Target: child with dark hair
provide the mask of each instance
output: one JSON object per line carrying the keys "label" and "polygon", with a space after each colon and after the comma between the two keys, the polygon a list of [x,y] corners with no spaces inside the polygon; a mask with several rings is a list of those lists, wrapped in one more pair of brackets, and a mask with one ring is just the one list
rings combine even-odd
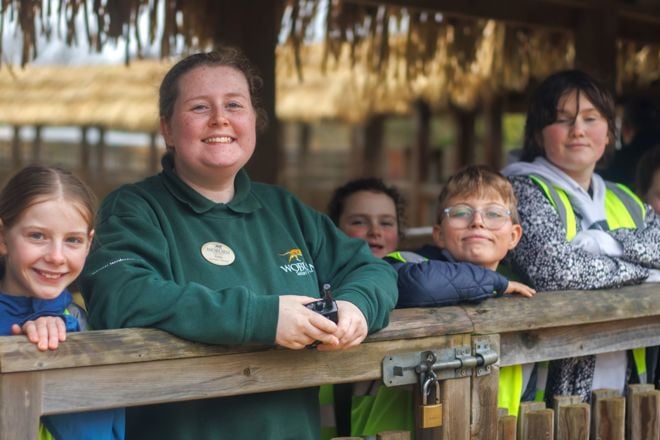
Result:
{"label": "child with dark hair", "polygon": [[368,243],[373,254],[380,258],[397,249],[399,239],[402,238],[404,210],[404,202],[402,196],[395,187],[386,185],[380,178],[361,178],[349,182],[335,190],[328,207],[328,214],[334,223],[349,236],[362,239]]}

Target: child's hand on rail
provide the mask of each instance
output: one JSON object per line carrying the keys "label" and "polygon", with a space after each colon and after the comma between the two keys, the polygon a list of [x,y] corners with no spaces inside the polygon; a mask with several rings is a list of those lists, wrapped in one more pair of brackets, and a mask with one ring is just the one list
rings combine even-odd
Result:
{"label": "child's hand on rail", "polygon": [[66,341],[66,327],[64,322],[61,318],[54,316],[44,316],[32,321],[26,321],[21,327],[17,324],[13,324],[11,330],[13,335],[25,334],[30,342],[34,343],[40,351],[53,350],[57,349],[60,342]]}
{"label": "child's hand on rail", "polygon": [[530,298],[533,297],[536,292],[534,289],[522,283],[514,281],[509,281],[507,288],[504,293],[507,294],[518,294],[522,296]]}

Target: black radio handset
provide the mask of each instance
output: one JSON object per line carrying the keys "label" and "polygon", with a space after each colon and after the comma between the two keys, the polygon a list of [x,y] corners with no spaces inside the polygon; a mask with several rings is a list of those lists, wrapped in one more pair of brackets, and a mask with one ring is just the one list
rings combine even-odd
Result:
{"label": "black radio handset", "polygon": [[[305,307],[322,315],[336,324],[338,321],[338,310],[336,301],[332,298],[331,285],[328,283],[323,283],[322,290],[323,294],[322,299],[305,304]],[[317,341],[307,347],[309,348],[314,348],[320,343]]]}

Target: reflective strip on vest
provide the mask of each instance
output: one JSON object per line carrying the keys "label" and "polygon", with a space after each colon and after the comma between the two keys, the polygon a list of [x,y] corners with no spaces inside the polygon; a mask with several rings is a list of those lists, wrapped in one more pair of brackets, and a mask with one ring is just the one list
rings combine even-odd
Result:
{"label": "reflective strip on vest", "polygon": [[530,175],[529,177],[542,189],[546,197],[557,211],[563,224],[566,229],[566,236],[569,241],[573,239],[577,232],[577,223],[573,209],[565,192],[561,190],[558,192],[556,187],[555,187],[543,178],[536,175]]}
{"label": "reflective strip on vest", "polygon": [[610,182],[606,182],[607,189],[605,201],[606,215],[609,229],[627,228],[631,229],[644,227],[644,222],[645,210],[642,201],[626,187],[623,185]]}
{"label": "reflective strip on vest", "polygon": [[[625,186],[606,181],[605,207],[607,224],[610,230],[621,228],[640,228],[644,226],[645,208],[640,199]],[[546,197],[557,211],[566,229],[566,236],[568,241],[572,240],[577,233],[577,220],[568,196],[564,190],[554,186],[547,180],[537,175],[528,176],[542,189]]]}
{"label": "reflective strip on vest", "polygon": [[[642,228],[645,224],[645,208],[643,202],[628,188],[624,185],[605,181],[606,188],[605,205],[607,224],[610,230],[622,228]],[[573,240],[577,232],[577,222],[573,208],[565,191],[553,185],[543,177],[536,175],[528,176],[542,189],[546,197],[555,208],[567,230],[567,241]],[[633,356],[637,372],[641,383],[646,383],[646,364],[645,347],[633,349]]]}

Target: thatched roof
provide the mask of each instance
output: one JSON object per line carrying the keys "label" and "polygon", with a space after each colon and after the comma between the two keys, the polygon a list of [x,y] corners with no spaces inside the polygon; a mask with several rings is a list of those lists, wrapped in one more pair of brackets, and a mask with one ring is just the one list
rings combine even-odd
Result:
{"label": "thatched roof", "polygon": [[[281,2],[281,35],[283,43],[277,48],[276,79],[276,114],[283,119],[312,120],[331,117],[358,122],[373,113],[406,113],[415,100],[424,99],[435,109],[450,104],[470,109],[496,95],[525,91],[531,83],[555,70],[573,66],[575,53],[573,34],[567,29],[441,13],[397,4],[432,2],[396,1],[389,2],[288,0]],[[83,67],[50,68],[30,66],[24,70],[0,68],[0,122],[58,125],[102,125],[129,130],[151,131],[157,128],[156,89],[164,71],[171,64],[131,60],[130,67]],[[98,7],[87,9],[90,1],[64,0],[45,2],[54,9],[44,9],[42,0],[4,0],[0,11],[2,24],[17,23],[23,31],[23,62],[27,63],[38,51],[36,34],[64,35],[68,41],[84,37],[96,48],[121,36],[138,43],[159,42],[162,57],[169,57],[175,38],[183,37],[187,50],[209,47],[223,36],[216,24],[217,17],[231,8],[231,2],[222,0],[199,0],[180,2],[161,0],[124,0],[101,5],[100,0],[92,2]],[[619,94],[660,80],[660,44],[619,38],[617,45],[617,89]],[[538,0],[535,7],[549,11],[583,7],[581,0]],[[81,11],[86,19],[84,35],[75,35],[74,17]],[[317,20],[324,4],[327,8],[323,31],[319,34]],[[56,28],[47,28],[48,16],[59,17]],[[147,16],[146,35],[140,34],[139,20]],[[655,19],[660,24],[660,12],[637,20]],[[489,1],[481,0],[472,3],[488,5]],[[440,2],[450,9],[453,2]],[[161,21],[157,18],[159,10],[164,12]]]}
{"label": "thatched roof", "polygon": [[165,71],[169,68],[171,64],[155,61],[135,61],[129,66],[54,66],[50,67],[38,66],[29,66],[24,69],[10,69],[5,66],[0,72],[0,123],[15,125],[90,126],[103,126],[121,130],[154,132],[158,129],[157,93],[160,82]]}

